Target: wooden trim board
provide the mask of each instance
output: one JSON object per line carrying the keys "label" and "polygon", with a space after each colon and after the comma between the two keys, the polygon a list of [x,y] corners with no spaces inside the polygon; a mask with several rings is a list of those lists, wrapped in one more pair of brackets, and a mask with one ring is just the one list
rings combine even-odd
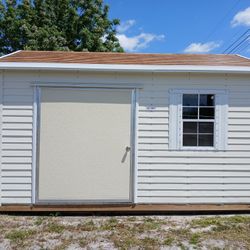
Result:
{"label": "wooden trim board", "polygon": [[157,204],[144,204],[132,205],[127,205],[4,205],[0,206],[0,212],[125,212],[134,213],[147,212],[207,212],[219,212],[217,211],[226,212],[230,211],[235,212],[250,212],[250,204],[226,204],[222,205],[214,204],[196,204],[192,205],[188,204],[187,205]]}

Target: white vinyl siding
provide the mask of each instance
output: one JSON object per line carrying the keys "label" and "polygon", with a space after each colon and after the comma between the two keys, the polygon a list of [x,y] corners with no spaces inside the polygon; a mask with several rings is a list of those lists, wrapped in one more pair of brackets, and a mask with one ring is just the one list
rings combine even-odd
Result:
{"label": "white vinyl siding", "polygon": [[[42,71],[38,72],[24,71],[5,71],[2,78],[3,84],[2,90],[3,112],[0,119],[3,119],[2,128],[1,188],[2,203],[31,203],[32,185],[32,148],[33,106],[33,89],[30,85],[32,81],[67,83],[95,83],[133,85],[137,85],[143,88],[138,91],[137,143],[138,169],[136,178],[137,194],[137,203],[250,203],[250,76],[245,75],[217,74],[198,74],[130,73],[115,73],[59,72]],[[173,123],[169,121],[169,111],[170,99],[169,90],[174,88],[181,89],[223,89],[228,90],[228,146],[226,150],[197,152],[197,151],[183,152],[174,150],[169,147],[169,130]]]}
{"label": "white vinyl siding", "polygon": [[[185,78],[171,77],[165,79],[165,84],[163,77],[159,75],[159,79],[155,76],[154,81],[151,85],[147,84],[144,89],[140,91],[139,124],[139,136],[146,133],[145,128],[150,136],[139,140],[138,150],[138,202],[143,203],[236,203],[250,203],[250,116],[250,99],[246,99],[250,92],[249,77],[235,77],[197,76],[191,75]],[[176,129],[175,122],[175,118],[169,121],[169,108],[171,102],[169,92],[172,88],[183,89],[224,89],[228,91],[228,145],[226,150],[210,151],[179,151],[169,146],[169,130],[171,126]],[[151,96],[146,106],[144,96],[148,96],[151,92]],[[158,139],[155,135],[160,132],[162,136]],[[223,140],[218,142],[223,144]],[[147,118],[144,117],[147,112]],[[225,118],[222,115],[221,120]]]}
{"label": "white vinyl siding", "polygon": [[31,73],[26,75],[24,72],[16,72],[14,71],[11,73],[4,72],[3,95],[2,128],[2,156],[1,165],[2,169],[1,176],[1,185],[2,203],[10,204],[17,203],[23,204],[27,203],[31,203],[31,193],[32,185],[31,181],[32,171],[32,137],[33,105],[33,89],[31,88],[29,83],[31,79],[34,79],[35,75]]}

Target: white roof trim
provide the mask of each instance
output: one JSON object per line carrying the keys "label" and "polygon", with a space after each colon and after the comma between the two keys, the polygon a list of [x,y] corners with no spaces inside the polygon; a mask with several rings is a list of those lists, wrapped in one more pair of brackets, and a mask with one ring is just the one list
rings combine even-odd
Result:
{"label": "white roof trim", "polygon": [[240,57],[245,59],[250,60],[250,58],[239,54],[234,54]]}
{"label": "white roof trim", "polygon": [[250,67],[244,66],[208,66],[186,65],[140,65],[106,64],[86,64],[64,63],[43,63],[21,62],[0,62],[0,69],[38,70],[71,70],[90,71],[115,72],[113,71],[126,72],[192,72],[215,73],[250,73]]}
{"label": "white roof trim", "polygon": [[22,50],[19,50],[15,51],[11,53],[1,56],[0,59],[7,57],[8,57],[15,54],[20,52]]}

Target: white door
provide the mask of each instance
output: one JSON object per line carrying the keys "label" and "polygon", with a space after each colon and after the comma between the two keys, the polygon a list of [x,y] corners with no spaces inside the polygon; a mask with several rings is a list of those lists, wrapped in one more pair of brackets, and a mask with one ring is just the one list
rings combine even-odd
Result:
{"label": "white door", "polygon": [[40,119],[37,179],[37,201],[46,203],[61,202],[91,202],[95,203],[108,202],[126,202],[131,201],[131,153],[130,149],[131,141],[131,112],[132,90],[97,89],[41,88],[40,95]]}

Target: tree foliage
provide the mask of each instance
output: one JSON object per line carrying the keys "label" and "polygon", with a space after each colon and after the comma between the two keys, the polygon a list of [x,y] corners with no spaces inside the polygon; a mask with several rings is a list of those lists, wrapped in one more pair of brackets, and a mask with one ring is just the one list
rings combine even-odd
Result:
{"label": "tree foliage", "polygon": [[109,7],[103,3],[103,0],[21,0],[23,1],[8,0],[4,1],[2,0],[0,4],[0,53],[5,54],[21,49],[38,50],[53,50],[92,51],[103,51],[122,52],[123,50],[116,36],[116,27],[119,23],[118,19],[110,20],[108,17]]}

